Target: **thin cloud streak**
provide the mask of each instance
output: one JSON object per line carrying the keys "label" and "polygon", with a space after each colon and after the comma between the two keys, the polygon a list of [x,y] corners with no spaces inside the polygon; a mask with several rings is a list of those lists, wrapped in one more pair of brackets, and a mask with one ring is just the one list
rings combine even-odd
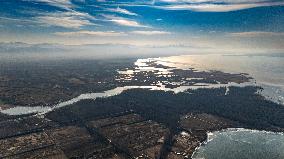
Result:
{"label": "thin cloud streak", "polygon": [[118,7],[116,8],[109,8],[107,9],[108,11],[118,13],[128,15],[137,16],[139,15],[133,12],[131,12],[125,9]]}
{"label": "thin cloud streak", "polygon": [[109,20],[119,25],[125,26],[136,27],[147,27],[143,25],[142,25],[135,21],[124,19],[113,19]]}
{"label": "thin cloud streak", "polygon": [[245,3],[253,3],[270,2],[278,2],[276,1],[280,2],[282,0],[155,0],[158,2],[175,3],[225,3],[230,4],[228,3],[232,4]]}
{"label": "thin cloud streak", "polygon": [[45,3],[50,5],[53,6],[67,10],[71,10],[71,9],[73,6],[70,0],[25,0],[23,1],[32,2],[36,2]]}
{"label": "thin cloud streak", "polygon": [[284,32],[265,32],[257,31],[253,31],[251,32],[241,32],[233,33],[229,33],[229,36],[234,37],[241,37],[245,38],[254,37],[272,37],[272,36],[276,37],[280,36],[284,36]]}
{"label": "thin cloud streak", "polygon": [[103,37],[119,37],[133,35],[143,35],[147,36],[162,35],[168,35],[172,34],[170,32],[160,31],[140,31],[142,30],[137,31],[125,32],[107,31],[92,31],[80,30],[82,31],[68,32],[58,32],[54,33],[55,35],[62,36],[72,37],[75,36],[86,36]]}
{"label": "thin cloud streak", "polygon": [[160,31],[133,31],[130,33],[134,34],[145,35],[167,35],[172,34],[170,32]]}
{"label": "thin cloud streak", "polygon": [[192,4],[176,4],[172,5],[156,6],[153,7],[166,10],[188,10],[200,12],[227,12],[241,10],[259,7],[276,6],[283,6],[284,4],[284,2],[268,2],[266,3],[247,3],[229,4],[213,4],[208,3]]}
{"label": "thin cloud streak", "polygon": [[79,31],[75,32],[58,32],[54,33],[55,35],[64,36],[100,36],[107,37],[122,36],[126,36],[127,34],[123,32],[107,31]]}
{"label": "thin cloud streak", "polygon": [[74,11],[67,11],[69,12],[64,12],[48,13],[44,15],[36,17],[36,21],[39,23],[43,24],[45,26],[55,26],[67,28],[72,28],[77,29],[83,26],[90,25],[95,25],[95,24],[90,22],[90,19],[96,19],[88,14]]}
{"label": "thin cloud streak", "polygon": [[135,27],[142,27],[149,28],[149,26],[147,26],[143,25],[138,22],[134,20],[132,20],[125,18],[115,16],[111,15],[101,15],[106,18],[106,21],[110,21],[114,23],[122,26]]}
{"label": "thin cloud streak", "polygon": [[[95,18],[87,13],[85,12],[77,11],[75,10],[76,6],[76,5],[73,4],[71,0],[23,0],[29,2],[42,3],[46,4],[50,6],[54,6],[59,8],[64,9],[64,11],[46,12],[40,12],[35,11],[36,16],[32,18],[33,21],[41,26],[49,26],[47,27],[54,26],[66,28],[76,29],[89,25],[97,25],[90,21],[91,20],[95,20]],[[76,0],[77,2],[81,2],[81,0]]]}

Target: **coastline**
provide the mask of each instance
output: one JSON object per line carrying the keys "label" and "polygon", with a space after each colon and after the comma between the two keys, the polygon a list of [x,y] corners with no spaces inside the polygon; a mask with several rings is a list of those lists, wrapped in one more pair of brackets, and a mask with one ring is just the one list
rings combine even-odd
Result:
{"label": "coastline", "polygon": [[[175,88],[167,88],[163,86],[131,86],[117,87],[113,89],[102,92],[96,93],[90,93],[82,94],[76,97],[66,101],[57,104],[53,106],[14,106],[11,108],[0,110],[1,113],[9,115],[23,115],[36,113],[41,114],[45,114],[53,110],[70,105],[74,104],[82,100],[90,99],[94,100],[98,98],[105,98],[118,95],[124,92],[125,91],[132,89],[147,89],[155,91],[159,91],[172,92],[176,94],[182,92],[189,90],[206,89],[223,88],[223,87],[227,88],[234,87],[239,87],[254,86],[249,82],[245,82],[247,83],[236,84],[238,83],[220,84],[204,84],[192,86],[182,86]],[[229,93],[226,90],[225,94]]]}
{"label": "coastline", "polygon": [[194,158],[194,156],[202,146],[206,146],[206,144],[207,144],[213,140],[214,140],[214,137],[210,139],[210,136],[214,135],[215,132],[215,134],[217,133],[221,133],[229,131],[232,132],[243,132],[256,133],[260,133],[271,134],[280,135],[284,136],[284,131],[280,131],[266,130],[261,130],[245,128],[227,128],[223,129],[214,131],[207,132],[206,140],[205,140],[201,142],[200,142],[199,146],[195,148],[193,154],[192,152],[191,157],[192,159],[196,159],[198,158]]}
{"label": "coastline", "polygon": [[[197,70],[193,68],[185,68],[173,67],[162,65],[156,60],[152,58],[147,59],[138,59],[130,68],[126,68],[122,70],[116,70],[119,75],[116,76],[116,83],[112,89],[107,90],[95,93],[83,93],[71,99],[59,103],[52,106],[14,106],[13,108],[1,110],[0,112],[6,115],[14,116],[23,115],[33,115],[37,117],[49,118],[51,114],[59,113],[74,106],[76,107],[76,103],[80,104],[86,102],[95,103],[102,100],[111,100],[114,98],[120,98],[119,95],[123,96],[129,92],[138,92],[150,90],[153,93],[159,94],[164,93],[173,94],[172,98],[177,98],[180,94],[188,95],[194,92],[198,93],[208,89],[208,93],[212,91],[212,94],[203,94],[205,95],[215,97],[222,96],[222,100],[227,104],[231,102],[229,99],[233,97],[242,97],[236,94],[241,87],[247,90],[242,93],[248,93],[247,96],[257,96],[256,100],[269,100],[261,93],[262,87],[256,81],[247,74],[243,73],[238,73],[234,74],[220,71],[212,71]],[[195,125],[190,125],[190,122],[186,123],[186,119],[180,119],[185,121],[184,129],[193,137],[188,139],[191,145],[184,146],[190,149],[183,149],[182,147],[178,147],[180,143],[175,143],[175,150],[174,154],[178,156],[189,156],[193,157],[196,152],[203,146],[212,141],[209,133],[216,132],[220,132],[233,129],[233,130],[240,131],[245,130],[245,128],[227,128],[230,127],[237,127],[239,125],[225,119],[231,119],[221,113],[221,114],[209,112],[198,112],[197,108],[193,109],[189,109],[189,111],[197,111],[197,114],[190,114],[195,117],[201,120],[195,120]],[[272,127],[267,127],[264,131],[283,132],[282,128]],[[180,134],[174,134],[173,139],[180,139]],[[251,123],[243,123],[243,127]],[[167,123],[167,118],[161,121]],[[51,116],[56,119],[59,115]],[[254,93],[251,90],[259,90]],[[60,109],[58,108],[69,107],[65,109]],[[133,89],[140,89],[136,91],[133,91]],[[212,119],[216,122],[212,124]],[[239,118],[233,118],[238,121]],[[247,127],[253,128],[253,125]],[[187,119],[191,121],[195,119]],[[200,125],[197,123],[201,121]],[[210,105],[212,103],[206,103]],[[220,104],[225,104],[221,102]]]}
{"label": "coastline", "polygon": [[[159,59],[166,57],[160,57],[158,58],[152,58],[138,59],[132,64],[131,68],[126,68],[127,71],[120,70],[116,70],[117,76],[115,82],[116,87],[111,87],[112,89],[97,92],[93,93],[83,93],[76,96],[68,100],[51,105],[39,105],[27,106],[15,105],[11,108],[3,109],[0,112],[5,114],[12,115],[17,115],[30,114],[35,113],[44,114],[58,108],[73,104],[81,100],[88,99],[94,99],[103,97],[108,97],[120,94],[121,93],[126,90],[133,89],[145,89],[156,90],[171,91],[175,93],[183,92],[187,90],[194,90],[202,88],[208,89],[226,87],[227,89],[225,95],[229,92],[229,87],[234,86],[238,87],[253,86],[257,86],[247,74],[235,74],[219,72],[205,71],[198,71],[194,69],[190,68],[184,69],[176,67],[170,67],[160,63]],[[152,81],[162,80],[165,78],[169,80],[178,80],[170,76],[183,73],[184,74],[189,74],[190,78],[185,79],[181,78],[176,82],[168,83],[166,82],[153,84]],[[152,72],[153,75],[148,82],[148,72]],[[139,74],[135,78],[134,72],[142,73],[143,78]],[[220,81],[217,81],[214,76],[215,75],[218,77]],[[205,78],[196,78],[193,76],[201,76]],[[137,81],[136,78],[142,78],[141,81]],[[206,81],[205,77],[209,78],[209,82]],[[184,82],[189,82],[189,84],[184,84]],[[124,82],[130,82],[129,84]]]}

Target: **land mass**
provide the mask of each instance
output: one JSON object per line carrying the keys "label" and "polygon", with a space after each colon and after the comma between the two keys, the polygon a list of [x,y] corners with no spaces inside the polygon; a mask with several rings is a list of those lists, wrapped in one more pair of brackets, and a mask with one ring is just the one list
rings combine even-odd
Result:
{"label": "land mass", "polygon": [[[241,83],[247,82],[252,78],[244,74],[234,74],[217,71],[198,71],[191,68],[186,70],[172,68],[158,64],[156,60],[150,61],[143,61],[141,66],[132,64],[136,61],[133,59],[125,59],[121,60],[103,60],[99,61],[95,60],[59,61],[43,61],[39,63],[8,63],[1,64],[0,75],[0,100],[6,104],[12,106],[51,106],[61,102],[66,101],[78,96],[83,93],[100,92],[119,87],[127,86],[164,85],[169,88],[176,88],[182,86],[192,86],[198,83],[221,84],[226,84],[230,82]],[[153,71],[146,68],[155,68]]]}
{"label": "land mass", "polygon": [[[189,90],[179,93],[141,89],[132,89],[115,96],[93,100],[82,100],[65,107],[51,111],[44,115],[38,114],[17,115],[13,116],[0,113],[0,158],[110,158],[114,159],[145,158],[153,159],[158,158],[179,159],[190,158],[196,147],[207,139],[207,132],[215,131],[228,128],[243,128],[284,132],[284,106],[267,100],[258,93],[261,88],[253,86],[239,87],[229,86],[217,88]],[[1,109],[8,109],[10,105],[21,104],[34,105],[39,104],[48,105],[58,102],[58,99],[68,99],[83,92],[103,90],[119,86],[136,85],[157,85],[158,82],[169,88],[176,88],[182,86],[194,86],[200,83],[218,84],[239,83],[248,82],[251,78],[244,74],[233,74],[216,71],[198,71],[193,69],[183,70],[160,65],[152,61],[147,62],[146,67],[154,67],[160,70],[148,71],[143,66],[130,64],[131,59],[118,62],[111,61],[105,62],[93,61],[79,62],[70,62],[66,71],[60,63],[53,70],[48,63],[48,70],[42,79],[40,75],[45,67],[39,69],[40,71],[31,71],[27,73],[16,73],[18,69],[13,69],[11,74],[8,70],[0,69],[6,74],[1,74],[1,79],[9,79],[7,83],[1,81],[1,99],[6,103]],[[76,93],[66,96],[61,90],[66,86]],[[52,95],[53,87],[47,87],[51,80],[51,85],[60,85]],[[32,100],[26,100],[37,94],[35,90],[39,90],[38,96]],[[15,87],[11,83],[17,83],[18,79],[22,82]],[[103,83],[101,87],[97,87],[99,82]],[[75,69],[77,63],[80,69]],[[11,89],[9,93],[2,92]],[[58,73],[65,70],[65,74]],[[15,94],[23,94],[19,97]],[[16,78],[12,80],[13,74]],[[27,74],[34,74],[29,77]],[[32,85],[36,86],[28,89]],[[108,64],[112,66],[103,66]]]}

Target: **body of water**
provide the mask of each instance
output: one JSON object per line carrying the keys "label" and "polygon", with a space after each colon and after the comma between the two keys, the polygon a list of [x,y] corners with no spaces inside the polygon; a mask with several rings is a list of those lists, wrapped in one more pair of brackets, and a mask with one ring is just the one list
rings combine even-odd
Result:
{"label": "body of water", "polygon": [[255,82],[260,86],[264,88],[264,92],[263,90],[262,93],[266,98],[273,101],[284,105],[284,56],[272,56],[264,55],[266,56],[254,55],[235,55],[237,56],[229,55],[225,55],[216,54],[212,55],[186,55],[166,57],[161,57],[158,61],[162,64],[168,66],[185,69],[189,68],[193,68],[199,70],[207,70],[205,71],[213,70],[217,70],[230,73],[247,73],[256,80],[251,82],[253,83]]}
{"label": "body of water", "polygon": [[[209,71],[210,70],[217,70],[230,73],[247,73],[254,78],[251,83],[251,84],[260,86],[265,89],[260,93],[268,99],[284,105],[284,56],[261,56],[257,55],[243,56],[209,55],[184,55],[182,56],[176,56],[159,58],[159,62],[164,65],[183,69],[192,68],[199,70]],[[207,143],[202,145],[193,155],[194,159],[284,159],[284,135],[280,133],[242,129],[226,129],[226,130],[210,133],[209,134]]]}
{"label": "body of water", "polygon": [[[213,55],[185,55],[183,56],[178,56],[144,59],[139,59],[135,64],[136,68],[134,71],[158,71],[156,75],[165,74],[170,74],[171,68],[148,67],[147,62],[154,61],[159,64],[176,68],[185,69],[192,68],[205,71],[216,70],[231,73],[247,73],[255,79],[250,82],[239,84],[235,83],[223,84],[211,84],[203,83],[190,86],[182,86],[175,88],[167,88],[163,85],[127,86],[119,87],[99,93],[90,93],[82,94],[77,97],[53,106],[39,106],[35,107],[23,106],[16,106],[9,109],[1,110],[1,112],[10,115],[28,114],[33,113],[44,114],[53,110],[73,104],[81,100],[103,98],[118,95],[126,90],[133,89],[144,89],[170,91],[175,93],[182,92],[189,89],[212,88],[226,87],[229,92],[229,86],[236,86],[259,85],[263,87],[264,91],[261,92],[266,98],[282,104],[284,103],[284,57],[256,56],[235,56]],[[208,139],[208,143],[201,146],[193,155],[194,159],[255,159],[284,159],[284,134],[278,133],[241,129],[228,129],[222,131],[210,133]],[[127,70],[120,73],[128,74],[127,79],[122,80],[133,79],[133,70]]]}
{"label": "body of water", "polygon": [[208,142],[200,147],[193,155],[193,159],[284,159],[284,135],[281,133],[277,133],[262,131],[243,129],[226,129],[226,130],[214,132],[208,134]]}
{"label": "body of water", "polygon": [[[152,61],[162,65],[180,69],[186,69],[193,68],[202,71],[218,70],[230,73],[247,73],[255,79],[258,85],[262,86],[265,90],[261,93],[269,99],[279,103],[284,104],[284,68],[283,57],[263,56],[235,56],[213,55],[180,55],[182,56],[177,56],[143,59],[139,59],[135,62],[136,70],[134,71],[160,71],[156,74],[168,74],[173,69],[171,68],[148,67],[147,62]],[[126,90],[139,88],[144,89],[170,91],[177,93],[190,89],[208,88],[214,88],[236,86],[240,87],[250,85],[256,85],[254,80],[250,82],[239,84],[235,83],[223,84],[207,84],[201,83],[200,86],[197,82],[195,86],[182,86],[175,88],[167,88],[163,85],[128,86],[114,88],[114,89],[99,93],[86,93],[67,101],[65,101],[53,106],[38,106],[34,107],[24,106],[17,106],[9,109],[1,110],[2,113],[13,115],[36,113],[44,114],[55,109],[73,104],[81,100],[101,98],[117,95]],[[131,79],[132,70],[128,70],[126,72],[128,71]]]}

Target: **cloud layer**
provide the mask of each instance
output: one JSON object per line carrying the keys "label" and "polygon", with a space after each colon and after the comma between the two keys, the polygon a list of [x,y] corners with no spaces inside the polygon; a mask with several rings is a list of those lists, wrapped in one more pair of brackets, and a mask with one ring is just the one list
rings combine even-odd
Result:
{"label": "cloud layer", "polygon": [[190,42],[194,42],[193,47],[206,45],[208,42],[213,43],[212,46],[219,47],[221,42],[231,43],[233,49],[235,42],[242,43],[250,48],[244,39],[249,39],[259,45],[253,45],[255,48],[267,45],[279,48],[283,42],[284,22],[284,0],[123,0],[119,1],[101,0],[23,0],[11,1],[5,0],[0,2],[0,42],[13,42],[17,41],[29,43],[53,43],[73,45],[96,44],[110,43],[121,44],[133,44],[142,46],[147,45],[160,45],[175,46],[180,44],[185,45]]}

